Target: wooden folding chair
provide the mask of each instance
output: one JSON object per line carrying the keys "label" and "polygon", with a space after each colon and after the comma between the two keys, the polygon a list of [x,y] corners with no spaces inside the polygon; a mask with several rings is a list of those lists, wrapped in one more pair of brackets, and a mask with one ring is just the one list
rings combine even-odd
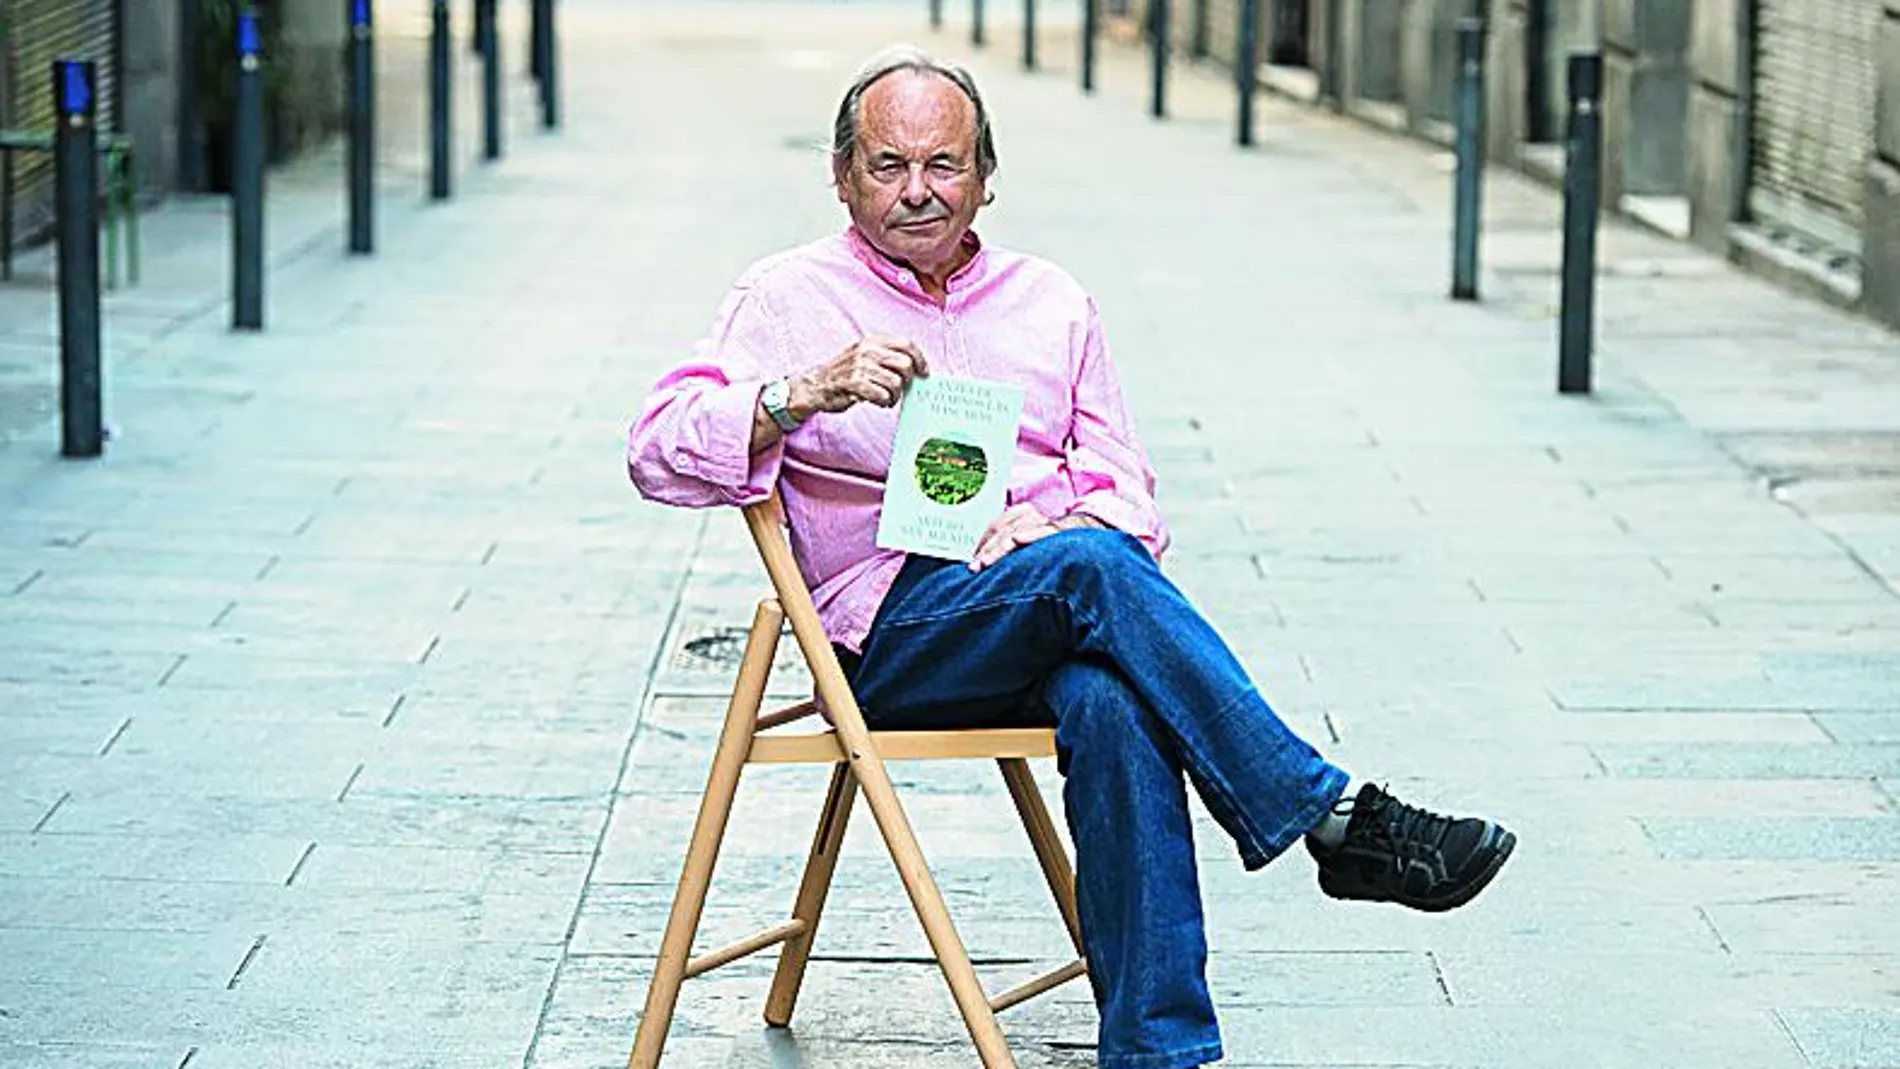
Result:
{"label": "wooden folding chair", "polygon": [[[791,1019],[856,793],[861,788],[986,1069],[1016,1066],[994,1015],[1086,973],[1082,958],[991,999],[984,993],[884,765],[891,759],[996,759],[1077,952],[1082,951],[1072,868],[1025,759],[1054,755],[1054,732],[1047,728],[895,732],[869,731],[790,551],[777,495],[743,512],[776,594],[757,606],[630,1058],[630,1069],[656,1069],[683,981],[764,949],[784,944],[763,1013],[769,1025],[785,1028]],[[741,774],[748,764],[825,763],[836,764],[792,912],[791,920],[699,957],[689,957]],[[787,619],[836,730],[788,735],[771,730],[815,714],[815,703],[807,701],[761,716],[761,704],[783,624]]]}

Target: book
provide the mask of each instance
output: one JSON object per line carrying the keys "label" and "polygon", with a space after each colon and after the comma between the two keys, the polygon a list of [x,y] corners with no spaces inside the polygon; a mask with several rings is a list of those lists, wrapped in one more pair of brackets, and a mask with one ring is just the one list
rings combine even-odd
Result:
{"label": "book", "polygon": [[881,548],[962,561],[971,560],[985,530],[1005,510],[1025,393],[1021,387],[983,380],[928,376],[911,380],[899,410],[891,467],[886,483],[876,543]]}

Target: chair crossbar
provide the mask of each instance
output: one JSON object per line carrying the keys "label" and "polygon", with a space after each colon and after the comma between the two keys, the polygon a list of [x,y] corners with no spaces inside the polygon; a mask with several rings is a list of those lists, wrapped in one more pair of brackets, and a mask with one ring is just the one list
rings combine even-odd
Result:
{"label": "chair crossbar", "polygon": [[782,726],[816,714],[817,710],[815,702],[807,700],[797,704],[783,708],[759,717],[755,731],[765,731]]}
{"label": "chair crossbar", "polygon": [[993,1012],[1001,1012],[1038,996],[1086,974],[1086,962],[1082,959],[1077,959],[1061,967],[990,999],[990,1006]]}
{"label": "chair crossbar", "polygon": [[[1054,754],[1053,732],[1045,728],[1002,729],[951,731],[894,731],[870,733],[879,756],[885,761],[1048,757]],[[834,731],[774,737],[764,736],[753,738],[747,758],[748,764],[838,763],[848,760],[841,739]]]}
{"label": "chair crossbar", "polygon": [[684,977],[690,979],[759,951],[779,944],[803,934],[809,925],[803,919],[794,919],[692,960],[685,968]]}

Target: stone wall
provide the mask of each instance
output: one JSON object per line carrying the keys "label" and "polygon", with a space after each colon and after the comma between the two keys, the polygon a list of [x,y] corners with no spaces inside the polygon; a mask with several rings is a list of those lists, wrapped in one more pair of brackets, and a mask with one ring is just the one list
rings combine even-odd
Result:
{"label": "stone wall", "polygon": [[281,29],[287,69],[286,91],[277,118],[282,127],[274,133],[280,153],[296,152],[328,137],[343,126],[346,115],[346,87],[342,61],[348,33],[345,5],[335,0],[283,0]]}
{"label": "stone wall", "polygon": [[180,150],[178,122],[182,72],[181,68],[179,0],[141,0],[123,6],[124,106],[123,126],[139,150],[141,191],[154,196],[174,185]]}

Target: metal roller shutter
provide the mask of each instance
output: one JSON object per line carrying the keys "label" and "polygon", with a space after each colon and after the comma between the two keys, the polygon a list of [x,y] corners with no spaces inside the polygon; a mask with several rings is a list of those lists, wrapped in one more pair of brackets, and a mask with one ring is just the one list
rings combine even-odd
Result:
{"label": "metal roller shutter", "polygon": [[[55,59],[87,59],[96,62],[99,82],[97,89],[98,123],[101,130],[118,130],[119,25],[117,0],[0,0],[7,32],[8,106],[3,120],[7,128],[51,131],[55,126],[55,102],[52,94],[51,65]],[[53,163],[49,153],[18,153],[14,155],[15,193],[15,234],[29,238],[51,222]]]}
{"label": "metal roller shutter", "polygon": [[1872,148],[1875,89],[1874,36],[1881,14],[1881,0],[1760,0],[1756,13],[1751,128],[1749,209],[1759,221],[1784,226],[1830,247],[1845,258],[1852,259],[1860,243],[1865,163]]}

